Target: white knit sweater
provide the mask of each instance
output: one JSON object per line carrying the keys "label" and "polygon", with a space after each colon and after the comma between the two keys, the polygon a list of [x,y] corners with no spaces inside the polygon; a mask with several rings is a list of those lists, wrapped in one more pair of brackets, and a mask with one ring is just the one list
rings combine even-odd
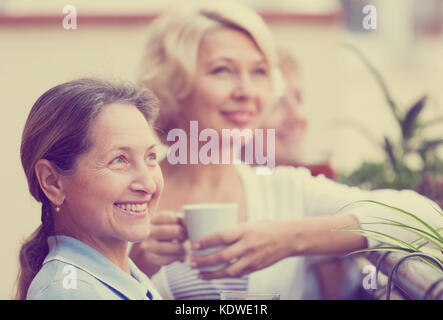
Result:
{"label": "white knit sweater", "polygon": [[[366,191],[353,187],[346,186],[330,180],[323,176],[313,177],[307,169],[288,167],[277,167],[271,175],[257,175],[256,168],[252,168],[244,164],[239,164],[238,168],[246,195],[247,215],[248,224],[263,220],[272,220],[289,219],[334,214],[345,205],[358,200],[378,200],[418,214],[432,225],[442,224],[441,217],[435,212],[431,206],[436,204],[412,191],[408,190],[401,191],[389,190]],[[305,257],[291,257],[282,260],[271,266],[253,273],[249,275],[248,290],[252,292],[279,293],[282,299],[300,299],[303,291],[304,267]],[[350,206],[339,212],[355,215],[362,222],[370,222],[372,216],[389,217],[409,223],[406,218],[392,210],[371,204],[362,203]],[[172,295],[163,267],[152,279],[160,292],[165,299],[172,299]],[[414,235],[388,226],[380,227],[376,226],[376,231],[387,231],[406,241],[414,241]],[[369,240],[369,247],[376,245],[375,241]]]}

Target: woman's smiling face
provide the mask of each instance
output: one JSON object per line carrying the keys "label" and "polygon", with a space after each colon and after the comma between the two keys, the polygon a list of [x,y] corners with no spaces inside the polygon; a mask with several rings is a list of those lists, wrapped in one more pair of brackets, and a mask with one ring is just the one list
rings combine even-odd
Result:
{"label": "woman's smiling face", "polygon": [[140,241],[146,239],[150,232],[150,217],[155,212],[159,198],[163,188],[163,177],[156,158],[155,139],[146,120],[142,114],[135,106],[117,103],[102,107],[102,111],[98,114],[91,127],[89,137],[93,145],[88,152],[79,156],[76,161],[74,174],[62,178],[65,199],[59,213],[62,224],[74,236],[86,242],[95,241]]}
{"label": "woman's smiling face", "polygon": [[207,32],[200,45],[198,55],[193,88],[188,97],[182,101],[182,112],[181,117],[184,121],[199,120],[199,129],[212,128],[219,131],[224,128],[238,128],[242,129],[249,128],[253,129],[259,126],[263,114],[263,110],[268,103],[271,91],[271,85],[269,65],[263,55],[254,42],[246,33],[226,27],[219,27]]}

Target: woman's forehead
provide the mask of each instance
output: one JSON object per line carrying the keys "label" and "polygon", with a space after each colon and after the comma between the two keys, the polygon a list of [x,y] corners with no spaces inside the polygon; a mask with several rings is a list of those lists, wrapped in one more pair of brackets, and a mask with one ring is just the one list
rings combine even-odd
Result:
{"label": "woman's forehead", "polygon": [[237,58],[246,58],[254,62],[266,61],[262,53],[256,44],[250,36],[244,32],[232,28],[222,27],[210,29],[202,39],[199,49],[199,59],[212,59],[210,60],[218,59],[229,59],[234,60]]}
{"label": "woman's forehead", "polygon": [[153,138],[150,133],[150,127],[143,114],[134,106],[115,103],[111,105],[105,106],[95,120],[91,129],[91,138],[99,148],[112,148],[117,144],[121,146],[128,145],[147,144],[152,143]]}

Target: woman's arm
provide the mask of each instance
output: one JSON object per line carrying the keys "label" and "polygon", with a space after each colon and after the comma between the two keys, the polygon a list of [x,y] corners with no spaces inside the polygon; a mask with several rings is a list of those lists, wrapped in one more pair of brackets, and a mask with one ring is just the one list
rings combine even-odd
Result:
{"label": "woman's arm", "polygon": [[[293,201],[294,205],[299,204],[303,211],[304,217],[291,218],[268,221],[252,224],[239,225],[231,229],[199,240],[196,244],[201,249],[219,245],[228,245],[225,249],[211,255],[196,257],[190,262],[197,268],[225,263],[231,263],[222,270],[211,273],[201,274],[206,279],[229,277],[236,277],[256,271],[269,266],[285,258],[292,256],[326,254],[341,254],[373,246],[375,242],[351,231],[338,231],[343,227],[370,222],[374,220],[373,216],[395,219],[403,223],[408,223],[404,217],[394,210],[368,203],[359,203],[347,206],[356,201],[369,199],[378,200],[403,209],[419,213],[421,218],[434,224],[436,215],[433,211],[429,200],[412,191],[381,190],[373,191],[367,191],[337,183],[322,177],[313,178],[306,170],[286,170],[280,177],[285,177],[287,183],[283,185],[295,195],[291,198],[276,198],[273,202]],[[386,225],[370,225],[372,230],[391,234],[405,241],[413,241],[416,236],[410,232]]]}
{"label": "woman's arm", "polygon": [[201,239],[194,244],[194,248],[201,250],[212,246],[227,245],[225,249],[210,255],[192,258],[191,267],[199,268],[221,264],[229,263],[228,267],[218,271],[199,274],[204,279],[211,279],[229,277],[239,277],[269,266],[285,258],[293,256],[317,254],[333,254],[346,253],[367,247],[367,241],[365,237],[348,231],[339,231],[338,229],[346,226],[358,224],[358,219],[351,215],[334,215],[328,216],[275,221],[265,221],[254,224],[243,224],[230,229]]}
{"label": "woman's arm", "polygon": [[338,230],[341,228],[352,225],[358,228],[358,220],[354,215],[341,214],[339,215],[333,215],[317,217],[312,217],[301,219],[294,223],[293,234],[293,238],[294,250],[291,255],[294,256],[302,255],[327,254],[339,254],[348,253],[357,250],[364,249],[368,247],[367,239],[363,236],[354,232]]}

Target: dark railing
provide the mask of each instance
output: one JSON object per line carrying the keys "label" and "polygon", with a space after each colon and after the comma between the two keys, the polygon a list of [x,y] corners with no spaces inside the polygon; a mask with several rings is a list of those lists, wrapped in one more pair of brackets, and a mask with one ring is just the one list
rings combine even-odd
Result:
{"label": "dark railing", "polygon": [[371,252],[363,255],[356,255],[355,261],[362,271],[368,265],[374,266],[377,273],[377,284],[376,289],[368,289],[368,292],[376,299],[416,299],[421,300],[425,299],[438,300],[443,300],[443,266],[436,258],[426,260],[436,266],[434,267],[424,262],[421,254],[406,254],[395,252]]}

